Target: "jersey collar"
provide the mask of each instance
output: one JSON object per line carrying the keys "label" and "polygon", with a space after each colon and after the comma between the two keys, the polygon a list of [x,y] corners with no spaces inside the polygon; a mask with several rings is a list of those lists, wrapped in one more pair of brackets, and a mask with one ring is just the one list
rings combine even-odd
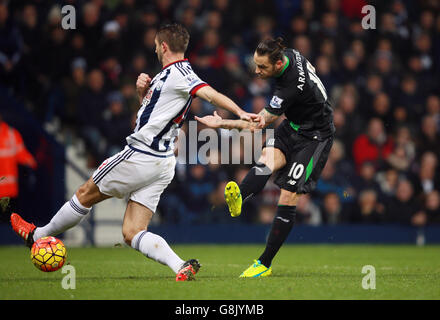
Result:
{"label": "jersey collar", "polygon": [[278,78],[281,77],[284,73],[287,68],[290,64],[290,60],[285,54],[284,56],[287,60],[287,62],[279,74],[274,77]]}
{"label": "jersey collar", "polygon": [[184,58],[186,59],[183,59],[177,60],[168,64],[161,69],[163,70],[170,66],[171,65],[172,65],[179,62],[188,61],[188,59]]}

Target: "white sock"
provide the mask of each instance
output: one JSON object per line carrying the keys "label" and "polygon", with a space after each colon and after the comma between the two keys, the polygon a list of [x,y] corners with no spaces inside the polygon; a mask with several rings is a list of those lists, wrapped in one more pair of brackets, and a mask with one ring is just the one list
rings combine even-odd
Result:
{"label": "white sock", "polygon": [[169,266],[176,274],[179,270],[184,262],[170,247],[166,241],[160,236],[144,230],[136,234],[131,241],[131,245],[134,249],[139,251],[147,257],[156,261],[162,264]]}
{"label": "white sock", "polygon": [[33,237],[35,241],[36,240],[42,237],[49,236],[55,236],[77,225],[89,212],[91,208],[87,208],[82,205],[79,201],[76,195],[74,195],[71,200],[65,203],[59,210],[47,225],[35,229]]}

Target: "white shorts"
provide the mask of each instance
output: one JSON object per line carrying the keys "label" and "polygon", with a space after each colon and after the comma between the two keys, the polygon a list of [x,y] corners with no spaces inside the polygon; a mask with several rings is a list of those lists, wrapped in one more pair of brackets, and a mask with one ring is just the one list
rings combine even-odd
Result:
{"label": "white shorts", "polygon": [[166,157],[157,157],[133,150],[127,145],[122,151],[111,157],[105,160],[93,174],[92,179],[102,193],[111,196],[118,198],[122,198],[126,197],[143,205],[155,212],[162,193],[172,180],[174,176],[175,170],[176,160],[174,156]]}

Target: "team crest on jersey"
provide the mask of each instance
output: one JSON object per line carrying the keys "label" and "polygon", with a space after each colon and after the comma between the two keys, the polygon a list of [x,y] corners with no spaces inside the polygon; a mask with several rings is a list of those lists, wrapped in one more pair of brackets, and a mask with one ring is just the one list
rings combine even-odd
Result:
{"label": "team crest on jersey", "polygon": [[270,102],[270,106],[273,108],[281,108],[281,105],[283,101],[284,100],[276,96],[273,96]]}

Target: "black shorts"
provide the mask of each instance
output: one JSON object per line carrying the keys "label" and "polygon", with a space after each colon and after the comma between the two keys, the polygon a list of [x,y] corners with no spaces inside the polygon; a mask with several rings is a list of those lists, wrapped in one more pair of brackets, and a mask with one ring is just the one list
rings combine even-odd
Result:
{"label": "black shorts", "polygon": [[304,135],[300,134],[292,128],[286,119],[275,129],[274,140],[268,139],[263,147],[274,147],[280,149],[286,157],[287,164],[275,173],[275,184],[281,188],[299,194],[308,193],[314,190],[318,180],[328,158],[329,153],[333,143],[333,135],[322,139],[316,139],[310,138]]}

